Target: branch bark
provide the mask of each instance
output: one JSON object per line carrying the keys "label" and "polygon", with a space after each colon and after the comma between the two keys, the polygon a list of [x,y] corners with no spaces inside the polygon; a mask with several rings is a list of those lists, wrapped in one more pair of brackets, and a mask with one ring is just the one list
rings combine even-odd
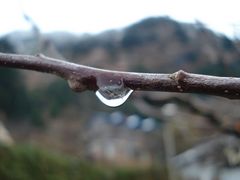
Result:
{"label": "branch bark", "polygon": [[95,68],[81,65],[47,57],[43,55],[32,56],[0,53],[0,66],[7,67],[25,69],[54,74],[63,78],[68,81],[70,88],[75,91],[80,92],[86,90],[91,90],[96,91],[103,83],[108,84],[117,84],[122,82],[124,86],[134,90],[149,91],[161,91],[185,93],[197,93],[213,95],[224,97],[231,99],[240,99],[240,78],[228,77],[222,77],[203,75],[188,73],[184,71],[180,70],[172,74],[164,74],[144,73],[128,72],[114,71]]}

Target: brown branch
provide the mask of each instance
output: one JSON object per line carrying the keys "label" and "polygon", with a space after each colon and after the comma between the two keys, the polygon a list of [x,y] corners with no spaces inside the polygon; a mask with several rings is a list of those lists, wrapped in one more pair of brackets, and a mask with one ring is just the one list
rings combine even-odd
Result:
{"label": "brown branch", "polygon": [[210,111],[205,111],[198,107],[192,102],[188,100],[177,97],[169,97],[164,99],[160,99],[152,98],[149,96],[143,96],[143,101],[153,107],[161,107],[166,104],[170,102],[176,103],[177,104],[188,109],[191,113],[205,117],[212,126],[216,128],[219,132],[227,134],[236,136],[236,137],[240,138],[240,133],[238,123],[234,124],[231,126],[224,126],[221,119],[218,118],[214,113],[209,110]]}
{"label": "brown branch", "polygon": [[188,109],[191,113],[205,117],[208,121],[209,123],[215,127],[220,128],[222,125],[221,121],[213,112],[209,111],[211,110],[205,111],[198,107],[192,102],[183,98],[175,97],[170,97],[163,99],[158,99],[150,97],[145,95],[143,98],[144,102],[154,107],[161,107],[166,104],[171,102],[174,103],[175,103],[186,109]]}
{"label": "brown branch", "polygon": [[69,83],[70,88],[76,91],[92,90],[96,91],[101,85],[111,85],[123,83],[125,87],[128,87],[134,90],[151,91],[161,91],[185,93],[197,93],[214,95],[234,99],[240,99],[240,78],[211,76],[188,73],[181,70],[171,74],[159,74],[143,73],[125,72],[106,70],[94,68],[47,57],[42,55],[31,56],[25,55],[19,55],[0,53],[0,66],[1,66],[32,70],[54,74],[66,79]]}

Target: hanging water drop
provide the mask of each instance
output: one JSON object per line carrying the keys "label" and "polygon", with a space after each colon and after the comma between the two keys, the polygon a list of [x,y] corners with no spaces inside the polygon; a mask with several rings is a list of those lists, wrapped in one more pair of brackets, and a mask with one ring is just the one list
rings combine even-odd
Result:
{"label": "hanging water drop", "polygon": [[119,77],[115,77],[111,76],[111,78],[107,77],[107,78],[103,76],[104,77],[98,77],[97,82],[97,84],[99,88],[96,92],[96,96],[98,97],[101,102],[108,106],[112,107],[116,107],[121,105],[126,101],[133,91],[133,90],[127,87],[125,87],[123,80]]}
{"label": "hanging water drop", "polygon": [[108,106],[112,107],[116,107],[121,105],[126,101],[133,91],[132,89],[128,88],[116,88],[105,86],[107,87],[100,87],[98,91],[96,91],[96,95],[99,99],[103,103]]}

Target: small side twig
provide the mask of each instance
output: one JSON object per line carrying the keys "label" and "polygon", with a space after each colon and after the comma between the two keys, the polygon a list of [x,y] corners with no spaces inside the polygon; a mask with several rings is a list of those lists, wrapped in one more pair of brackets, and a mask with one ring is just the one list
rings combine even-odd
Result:
{"label": "small side twig", "polygon": [[71,89],[75,91],[93,90],[95,91],[99,88],[98,79],[111,82],[120,80],[125,84],[123,85],[134,90],[149,91],[164,91],[168,92],[191,93],[197,93],[213,95],[224,97],[231,99],[240,99],[240,78],[211,76],[188,73],[184,71],[180,70],[172,74],[137,73],[133,72],[128,72],[114,71],[95,68],[90,67],[51,58],[41,55],[32,56],[26,55],[20,55],[0,53],[0,66],[32,70],[42,72],[44,72],[57,75],[67,80]]}
{"label": "small side twig", "polygon": [[163,99],[160,99],[152,98],[149,96],[143,96],[143,101],[153,107],[161,107],[167,103],[171,102],[174,103],[179,104],[177,105],[183,106],[191,112],[191,113],[205,117],[208,122],[217,130],[222,133],[236,136],[236,137],[240,138],[239,123],[237,122],[234,123],[230,126],[225,126],[222,122],[223,120],[218,117],[214,114],[215,113],[210,111],[205,111],[198,107],[192,102],[188,100],[183,99],[178,97],[171,97]]}

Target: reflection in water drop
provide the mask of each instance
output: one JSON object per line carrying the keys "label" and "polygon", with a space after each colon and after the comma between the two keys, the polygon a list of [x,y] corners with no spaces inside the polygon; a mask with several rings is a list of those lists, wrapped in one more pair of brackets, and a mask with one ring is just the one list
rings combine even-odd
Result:
{"label": "reflection in water drop", "polygon": [[112,86],[108,86],[100,87],[97,92],[96,90],[96,95],[101,101],[102,102],[106,105],[112,107],[116,107],[121,105],[126,101],[133,91],[132,89],[120,86],[114,85]]}

